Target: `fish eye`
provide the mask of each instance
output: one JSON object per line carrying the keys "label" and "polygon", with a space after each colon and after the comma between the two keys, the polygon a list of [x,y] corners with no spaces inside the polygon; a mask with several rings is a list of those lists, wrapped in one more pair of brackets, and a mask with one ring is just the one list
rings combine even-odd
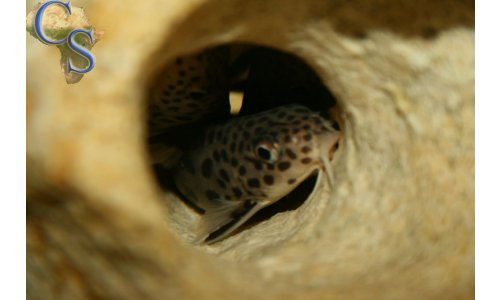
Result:
{"label": "fish eye", "polygon": [[255,153],[259,159],[269,163],[273,163],[277,161],[279,159],[280,153],[279,148],[277,144],[270,141],[263,141],[259,143],[258,143],[255,149]]}

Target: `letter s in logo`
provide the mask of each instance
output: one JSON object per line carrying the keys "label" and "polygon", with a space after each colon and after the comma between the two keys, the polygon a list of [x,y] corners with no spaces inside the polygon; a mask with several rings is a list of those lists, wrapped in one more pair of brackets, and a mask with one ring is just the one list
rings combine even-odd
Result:
{"label": "letter s in logo", "polygon": [[90,64],[86,68],[82,69],[77,68],[72,65],[71,61],[72,60],[68,58],[67,64],[68,68],[68,72],[75,72],[80,74],[84,74],[90,72],[95,66],[95,62],[96,60],[94,55],[88,49],[83,46],[78,44],[75,40],[76,34],[85,34],[90,40],[90,44],[94,44],[94,34],[92,30],[76,29],[69,34],[67,39],[68,47],[76,53],[82,56],[88,60]]}

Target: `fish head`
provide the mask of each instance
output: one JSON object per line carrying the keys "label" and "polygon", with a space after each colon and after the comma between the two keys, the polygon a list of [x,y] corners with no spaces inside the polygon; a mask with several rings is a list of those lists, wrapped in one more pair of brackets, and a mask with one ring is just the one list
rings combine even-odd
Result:
{"label": "fish head", "polygon": [[288,105],[254,115],[246,120],[242,126],[242,134],[248,133],[249,138],[239,161],[246,172],[238,172],[245,190],[257,201],[266,201],[271,203],[291,192],[295,187],[316,171],[331,167],[325,163],[332,160],[334,152],[337,148],[341,133],[333,127],[329,121],[305,107],[300,105]]}

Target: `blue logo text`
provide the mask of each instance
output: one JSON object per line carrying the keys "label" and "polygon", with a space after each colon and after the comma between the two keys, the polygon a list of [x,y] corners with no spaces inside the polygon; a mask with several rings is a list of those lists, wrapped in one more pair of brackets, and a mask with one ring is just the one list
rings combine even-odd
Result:
{"label": "blue logo text", "polygon": [[43,16],[48,7],[52,5],[59,5],[65,8],[65,9],[70,16],[72,12],[71,7],[71,1],[64,2],[56,0],[51,0],[41,5],[41,6],[37,12],[35,19],[35,32],[40,41],[48,45],[63,45],[65,42],[71,50],[77,54],[85,58],[89,63],[87,67],[81,69],[74,66],[69,58],[67,62],[67,72],[73,72],[83,74],[90,72],[95,66],[96,59],[90,50],[81,45],[78,44],[75,40],[76,35],[81,34],[88,37],[92,46],[94,43],[94,30],[79,29],[75,29],[69,33],[69,34],[65,39],[57,40],[52,40],[46,36],[43,30],[42,25]]}

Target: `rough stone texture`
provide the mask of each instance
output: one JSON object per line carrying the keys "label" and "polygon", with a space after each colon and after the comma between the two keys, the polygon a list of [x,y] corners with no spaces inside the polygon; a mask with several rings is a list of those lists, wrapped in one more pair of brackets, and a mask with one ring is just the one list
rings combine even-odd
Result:
{"label": "rough stone texture", "polygon": [[[66,85],[58,63],[59,52],[28,36],[27,62],[28,260],[27,292],[30,299],[283,299],[464,299],[474,297],[474,1],[336,1],[224,0],[148,1],[110,0],[106,1],[73,1],[74,6],[83,3],[92,26],[105,32],[103,40],[93,48],[98,66],[77,85]],[[171,58],[215,45],[236,42],[248,42],[272,47],[298,55],[310,64],[340,101],[345,113],[345,143],[334,169],[338,187],[332,194],[324,186],[298,210],[277,216],[217,245],[200,249],[190,245],[174,231],[168,206],[172,199],[160,193],[148,165],[145,144],[145,89],[151,77]],[[27,0],[28,10],[36,3]]]}

